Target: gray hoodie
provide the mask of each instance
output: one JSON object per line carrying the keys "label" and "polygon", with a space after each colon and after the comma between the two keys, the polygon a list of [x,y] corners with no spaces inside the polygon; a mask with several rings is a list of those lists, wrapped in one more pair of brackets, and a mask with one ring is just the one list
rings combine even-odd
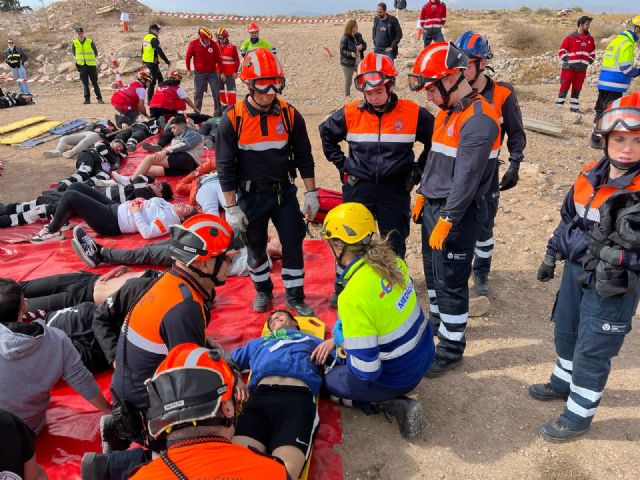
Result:
{"label": "gray hoodie", "polygon": [[44,426],[46,418],[46,410],[50,400],[50,389],[62,378],[71,387],[88,400],[98,396],[100,391],[94,378],[82,363],[80,356],[67,336],[59,329],[45,326],[39,319],[30,324],[18,323],[10,323],[0,324],[0,408],[7,410],[16,415],[38,434]]}

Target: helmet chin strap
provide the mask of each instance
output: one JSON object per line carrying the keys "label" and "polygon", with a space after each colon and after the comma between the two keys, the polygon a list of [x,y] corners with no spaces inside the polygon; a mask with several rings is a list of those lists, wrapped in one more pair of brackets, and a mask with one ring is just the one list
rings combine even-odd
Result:
{"label": "helmet chin strap", "polygon": [[443,103],[438,105],[438,107],[444,110],[447,110],[451,108],[449,104],[450,102],[451,94],[457,89],[464,78],[464,76],[461,72],[458,78],[448,91],[444,86],[442,79],[438,80],[436,85],[440,94],[443,99]]}
{"label": "helmet chin strap", "polygon": [[376,112],[386,113],[389,111],[391,102],[391,89],[395,82],[390,82],[385,84],[387,94],[387,98],[385,102],[380,106],[375,106],[367,101],[366,95],[363,95],[364,97],[365,104],[370,105],[372,110]]}
{"label": "helmet chin strap", "polygon": [[224,253],[216,257],[216,263],[215,261],[214,271],[211,273],[206,273],[200,269],[192,265],[188,267],[193,271],[199,276],[203,278],[211,280],[215,286],[221,286],[225,284],[226,280],[219,280],[217,277],[220,270],[222,266],[226,260],[226,256]]}
{"label": "helmet chin strap", "polygon": [[264,105],[257,101],[254,95],[255,94],[255,90],[254,89],[250,89],[250,96],[253,101],[254,102],[260,107],[264,109],[266,109],[270,107],[272,105],[273,101],[266,105]]}
{"label": "helmet chin strap", "polygon": [[469,83],[473,86],[477,80],[480,76],[485,70],[480,68],[480,59],[476,59],[474,63],[476,64],[476,72],[473,78]]}

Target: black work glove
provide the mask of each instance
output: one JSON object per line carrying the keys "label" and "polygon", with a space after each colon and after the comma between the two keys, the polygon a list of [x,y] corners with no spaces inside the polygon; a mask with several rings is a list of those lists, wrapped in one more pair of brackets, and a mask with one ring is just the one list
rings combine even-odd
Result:
{"label": "black work glove", "polygon": [[624,264],[625,256],[625,251],[620,249],[615,249],[605,243],[608,243],[607,238],[601,230],[597,226],[592,229],[590,235],[588,248],[590,253],[595,257],[613,266],[619,266]]}
{"label": "black work glove", "polygon": [[504,191],[512,188],[516,186],[519,179],[519,164],[513,161],[510,161],[510,166],[504,174],[500,182],[499,186],[500,191]]}
{"label": "black work glove", "polygon": [[537,280],[541,282],[547,282],[554,278],[555,267],[556,261],[555,257],[551,255],[545,255],[544,259],[538,270],[537,275]]}

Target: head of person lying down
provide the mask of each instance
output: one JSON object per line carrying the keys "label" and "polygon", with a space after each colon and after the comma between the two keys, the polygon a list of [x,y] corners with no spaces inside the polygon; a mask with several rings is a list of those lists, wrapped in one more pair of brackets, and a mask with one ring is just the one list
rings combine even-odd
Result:
{"label": "head of person lying down", "polygon": [[276,330],[287,329],[295,329],[300,330],[299,325],[292,312],[284,306],[277,306],[270,314],[267,321],[268,330],[272,332]]}

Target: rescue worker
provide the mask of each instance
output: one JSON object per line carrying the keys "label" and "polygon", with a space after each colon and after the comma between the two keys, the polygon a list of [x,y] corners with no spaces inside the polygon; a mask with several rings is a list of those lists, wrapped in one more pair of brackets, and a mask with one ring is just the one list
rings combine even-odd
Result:
{"label": "rescue worker", "polygon": [[157,438],[166,436],[169,448],[153,461],[143,466],[129,477],[133,480],[172,480],[176,478],[228,478],[252,480],[271,479],[276,480],[289,478],[281,461],[264,453],[231,443],[238,414],[238,398],[243,398],[237,387],[239,373],[233,364],[225,359],[226,354],[218,349],[209,350],[192,343],[185,343],[172,349],[147,384],[150,406],[147,427],[150,435]]}
{"label": "rescue worker", "polygon": [[421,430],[421,403],[406,397],[419,383],[434,359],[433,331],[420,306],[406,263],[398,257],[385,240],[375,238],[376,226],[372,213],[361,203],[344,203],[329,211],[323,223],[322,236],[329,244],[338,264],[345,269],[340,280],[344,288],[338,299],[338,323],[334,329],[334,338],[323,342],[312,354],[312,359],[321,364],[325,363],[328,354],[335,346],[343,347],[347,363],[336,365],[324,376],[324,387],[335,402],[361,408],[367,414],[383,411],[395,417],[404,438],[413,439]]}
{"label": "rescue worker", "polygon": [[[640,14],[630,20],[628,29],[618,34],[607,46],[603,54],[602,65],[598,82],[598,95],[595,107],[594,125],[608,104],[624,95],[631,83],[632,78],[640,76],[640,68],[634,66],[635,45],[640,39]],[[601,137],[594,131],[591,135],[590,144],[592,148],[602,149],[604,144]]]}
{"label": "rescue worker", "polygon": [[96,58],[98,55],[97,47],[91,38],[85,36],[82,26],[75,29],[77,37],[73,39],[71,46],[72,54],[75,58],[76,69],[79,73],[83,88],[84,100],[83,104],[90,104],[90,99],[89,80],[91,81],[98,104],[104,104],[98,82],[98,75],[96,65]]}
{"label": "rescue worker", "polygon": [[194,78],[194,90],[195,110],[201,111],[204,94],[208,85],[210,88],[214,103],[214,116],[217,117],[221,116],[221,108],[219,90],[219,80],[218,76],[222,68],[219,48],[213,40],[212,32],[207,27],[201,26],[198,31],[198,37],[190,41],[185,56],[186,69],[188,77],[192,75],[191,68],[191,62],[193,58]]}
{"label": "rescue worker", "polygon": [[259,28],[256,23],[252,22],[247,26],[247,30],[250,38],[244,40],[240,47],[240,52],[243,58],[245,57],[247,53],[258,48],[264,48],[271,51],[275,56],[276,52],[276,48],[272,46],[269,42],[263,39],[259,38]]}
{"label": "rescue worker", "polygon": [[227,110],[220,123],[216,140],[216,160],[220,182],[225,200],[226,218],[236,232],[246,232],[249,270],[257,292],[252,307],[257,312],[265,312],[273,296],[273,284],[269,276],[270,263],[266,253],[268,221],[272,220],[282,244],[282,277],[286,293],[286,305],[303,316],[313,316],[313,311],[304,301],[304,266],[302,245],[305,234],[305,226],[296,195],[295,174],[299,171],[305,187],[303,212],[309,220],[314,218],[319,208],[318,195],[315,182],[313,157],[304,119],[294,107],[278,96],[286,86],[283,66],[273,53],[263,48],[250,51],[244,58],[240,78],[249,89],[249,94]]}
{"label": "rescue worker", "polygon": [[29,85],[26,83],[27,75],[25,68],[25,63],[28,59],[28,56],[24,50],[17,47],[12,39],[7,40],[8,47],[3,52],[4,60],[10,68],[13,75],[17,82],[21,95],[30,95]]}
{"label": "rescue worker", "polygon": [[443,42],[444,38],[442,32],[442,28],[445,25],[447,12],[445,3],[439,0],[428,0],[426,4],[422,7],[419,18],[420,22],[420,28],[422,29],[423,43],[424,48],[433,42]]}
{"label": "rescue worker", "polygon": [[153,96],[149,102],[149,110],[152,117],[157,118],[164,117],[167,121],[180,113],[184,113],[187,105],[193,109],[196,113],[200,113],[197,107],[180,85],[182,78],[182,74],[176,70],[169,72],[167,80],[161,81]]}
{"label": "rescue worker", "polygon": [[235,81],[240,65],[237,47],[230,42],[228,31],[222,26],[217,33],[217,44],[220,52],[221,64],[221,69],[219,79],[219,89],[221,93],[221,104],[224,109],[236,103],[236,86]]}
{"label": "rescue worker", "polygon": [[[555,264],[559,260],[565,260],[561,283],[552,314],[557,361],[548,383],[531,385],[528,393],[537,400],[567,400],[563,413],[555,420],[544,423],[540,428],[541,435],[551,442],[565,442],[588,432],[600,402],[611,368],[611,359],[618,354],[626,335],[631,329],[631,321],[640,297],[636,284],[625,293],[606,292],[600,294],[600,279],[606,280],[607,272],[620,267],[625,279],[640,269],[639,251],[635,249],[613,248],[604,245],[607,234],[598,236],[607,218],[602,216],[610,198],[620,192],[640,192],[640,93],[636,92],[614,101],[597,120],[595,131],[605,139],[605,156],[600,160],[586,165],[567,194],[561,208],[561,220],[548,243],[546,254],[537,274],[538,281],[547,282],[554,277]],[[589,256],[606,265],[602,271],[586,272],[582,265]]]}
{"label": "rescue worker", "polygon": [[[125,117],[129,120],[129,124],[134,123],[140,114],[146,117],[149,116],[146,109],[145,102],[145,98],[146,90],[150,83],[151,77],[147,70],[140,70],[136,76],[136,80],[132,82],[127,86],[118,90],[112,95],[110,103],[116,110],[119,114]],[[121,124],[123,120],[116,115],[116,124]]]}
{"label": "rescue worker", "polygon": [[452,43],[436,42],[422,50],[416,59],[409,81],[411,91],[426,90],[428,100],[440,108],[436,116],[432,144],[423,173],[413,214],[417,219],[420,215],[420,202],[425,201],[422,213],[422,248],[424,269],[430,300],[430,320],[435,326],[439,322],[438,333],[439,341],[434,362],[427,373],[428,377],[437,377],[460,365],[466,344],[465,333],[469,307],[468,281],[471,273],[474,249],[480,231],[487,218],[486,198],[496,169],[500,143],[499,119],[494,108],[470,86],[464,75],[469,58]]}
{"label": "rescue worker", "polygon": [[151,76],[151,81],[148,87],[147,92],[148,103],[150,103],[154,93],[156,84],[163,81],[164,79],[159,67],[159,60],[162,59],[169,68],[171,64],[162,49],[158,38],[160,27],[154,23],[148,27],[148,32],[143,39],[141,53],[141,59]]}
{"label": "rescue worker", "polygon": [[520,164],[524,159],[523,149],[527,146],[522,116],[515,91],[510,84],[493,80],[484,73],[493,55],[486,37],[471,31],[466,31],[457,39],[456,46],[468,55],[469,61],[464,73],[466,80],[476,90],[493,106],[500,120],[501,142],[507,134],[507,145],[509,152],[508,168],[500,180],[499,167],[495,169],[487,197],[487,219],[480,229],[474,253],[473,272],[476,293],[485,297],[489,292],[488,277],[491,265],[494,245],[493,230],[499,202],[500,192],[515,187],[518,181]]}
{"label": "rescue worker", "polygon": [[402,38],[403,34],[399,21],[396,17],[387,13],[387,7],[385,2],[379,2],[376,8],[376,15],[373,22],[372,36],[374,48],[374,53],[386,55],[393,61],[398,55],[398,46]]}
{"label": "rescue worker", "polygon": [[562,61],[562,68],[560,78],[560,88],[558,97],[555,103],[559,107],[563,106],[567,95],[571,88],[570,111],[576,113],[581,113],[580,108],[579,97],[586,75],[586,69],[595,61],[595,42],[589,31],[593,17],[581,16],[577,21],[577,30],[563,39],[561,46],[558,52],[558,56]]}
{"label": "rescue worker", "polygon": [[[145,419],[149,403],[149,397],[144,385],[172,348],[181,343],[194,343],[201,347],[205,346],[206,339],[205,330],[209,322],[211,309],[215,296],[215,287],[224,284],[231,259],[229,251],[233,233],[228,223],[221,218],[208,214],[198,214],[188,219],[181,225],[170,226],[172,256],[175,262],[139,299],[131,309],[126,319],[117,347],[116,364],[111,384],[111,390],[114,400],[114,410],[112,415],[101,418],[101,431],[104,453],[110,453],[109,449],[126,449],[127,441],[143,441],[141,417]],[[158,447],[151,442],[150,448]]]}
{"label": "rescue worker", "polygon": [[[357,90],[363,92],[364,100],[355,100],[348,103],[320,124],[319,128],[324,154],[339,170],[342,182],[343,202],[361,202],[375,215],[382,237],[389,235],[390,245],[399,257],[404,258],[406,247],[405,242],[410,229],[411,191],[418,182],[431,145],[434,117],[428,110],[407,99],[400,99],[393,91],[398,73],[392,62],[386,55],[369,53],[358,66],[354,83]],[[416,163],[413,148],[415,141],[422,142],[424,148]],[[349,149],[347,156],[341,149],[340,143],[346,139]],[[335,293],[331,303],[335,306]],[[338,268],[337,277],[342,273]]]}

